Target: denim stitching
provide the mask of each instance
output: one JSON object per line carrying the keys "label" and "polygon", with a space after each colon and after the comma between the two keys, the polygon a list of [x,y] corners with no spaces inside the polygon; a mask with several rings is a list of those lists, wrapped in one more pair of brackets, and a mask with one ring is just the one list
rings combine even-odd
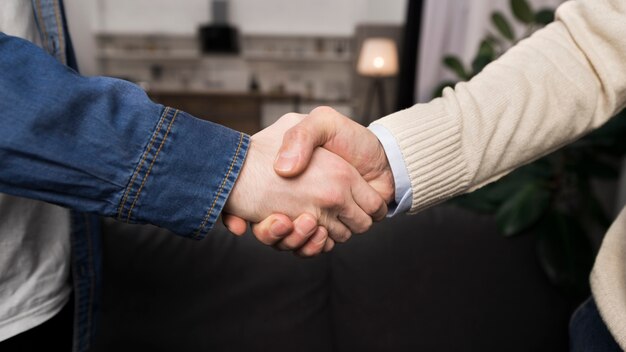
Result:
{"label": "denim stitching", "polygon": [[41,0],[36,0],[37,6],[37,15],[41,29],[43,32],[43,44],[49,51],[48,37],[48,33],[47,31],[45,22],[42,16]]}
{"label": "denim stitching", "polygon": [[203,231],[214,208],[218,200],[233,169],[243,143],[244,138],[244,134],[240,132],[240,139],[234,156],[232,160],[228,171],[221,184],[217,194],[210,208],[206,214],[200,226],[194,234],[192,238],[198,238],[199,234]]}
{"label": "denim stitching", "polygon": [[58,39],[59,45],[58,43],[59,54],[61,55],[57,55],[65,65],[66,62],[65,47],[64,37],[64,33],[62,28],[61,21],[59,13],[59,2],[55,0],[54,5],[55,15],[57,22]]}
{"label": "denim stitching", "polygon": [[138,200],[141,192],[146,183],[148,178],[162,148],[167,140],[167,138],[176,119],[179,112],[179,110],[176,110],[169,124],[168,128],[158,149],[148,169],[138,190],[134,200],[129,210],[126,221],[127,223],[130,222],[132,211]]}
{"label": "denim stitching", "polygon": [[128,185],[122,200],[121,201],[118,210],[118,214],[117,218],[120,222],[122,220],[122,216],[123,210],[129,195],[132,187],[138,175],[142,168],[147,156],[152,149],[152,147],[157,136],[168,113],[170,108],[167,106],[162,114],[159,122],[146,150],[145,150],[140,163],[135,170],[131,179]]}

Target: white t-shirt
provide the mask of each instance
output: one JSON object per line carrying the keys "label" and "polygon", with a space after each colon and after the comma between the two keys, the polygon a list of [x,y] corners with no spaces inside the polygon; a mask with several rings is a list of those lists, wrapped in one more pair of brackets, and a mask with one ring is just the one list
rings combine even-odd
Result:
{"label": "white t-shirt", "polygon": [[[30,329],[46,321],[58,313],[69,299],[71,288],[68,280],[70,263],[70,217],[68,209],[38,201],[6,195],[0,193],[0,342]],[[36,43],[40,42],[30,1],[22,0],[0,0],[0,31],[10,35],[22,37]]]}

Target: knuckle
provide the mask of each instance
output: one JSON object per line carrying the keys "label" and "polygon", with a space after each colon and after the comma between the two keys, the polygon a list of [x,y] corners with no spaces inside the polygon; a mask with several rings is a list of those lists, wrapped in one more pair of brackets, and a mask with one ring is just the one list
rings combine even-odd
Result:
{"label": "knuckle", "polygon": [[351,168],[346,165],[348,164],[344,164],[339,167],[337,167],[337,176],[340,181],[344,184],[351,184],[355,177],[355,171]]}
{"label": "knuckle", "polygon": [[336,189],[331,189],[326,191],[323,195],[321,199],[321,203],[322,207],[327,209],[330,208],[337,208],[342,206],[344,202],[344,195],[342,190]]}
{"label": "knuckle", "polygon": [[282,116],[281,116],[280,120],[297,120],[299,121],[303,119],[304,117],[303,115],[298,113],[292,112],[288,113],[287,113]]}
{"label": "knuckle", "polygon": [[373,221],[370,217],[366,217],[363,221],[361,225],[356,233],[362,234],[369,230],[373,223]]}
{"label": "knuckle", "polygon": [[285,133],[284,138],[286,140],[301,140],[308,141],[311,137],[311,136],[308,130],[299,126],[294,126]]}
{"label": "knuckle", "polygon": [[372,216],[377,215],[380,211],[385,205],[384,202],[379,196],[372,194],[373,195],[369,195],[364,206],[364,210],[368,215]]}
{"label": "knuckle", "polygon": [[312,116],[323,116],[325,115],[336,114],[336,110],[331,107],[327,106],[319,106],[315,108],[310,112],[311,117]]}

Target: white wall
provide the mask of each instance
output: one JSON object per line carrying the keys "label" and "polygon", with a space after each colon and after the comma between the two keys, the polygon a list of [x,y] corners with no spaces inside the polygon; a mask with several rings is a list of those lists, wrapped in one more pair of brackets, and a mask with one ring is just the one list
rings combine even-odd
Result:
{"label": "white wall", "polygon": [[[300,34],[351,34],[356,23],[366,22],[403,23],[406,0],[295,0],[230,0],[230,22],[238,27],[243,33]],[[108,32],[159,33],[195,33],[198,25],[209,22],[210,11],[209,0],[181,0],[177,1],[165,0],[95,0],[99,2],[100,12],[99,30]]]}

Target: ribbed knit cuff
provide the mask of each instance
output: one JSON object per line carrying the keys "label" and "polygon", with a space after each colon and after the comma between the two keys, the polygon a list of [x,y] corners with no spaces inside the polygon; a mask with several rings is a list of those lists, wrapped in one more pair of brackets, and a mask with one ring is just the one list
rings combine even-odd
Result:
{"label": "ribbed knit cuff", "polygon": [[461,193],[468,188],[469,180],[468,173],[462,151],[461,138],[461,122],[455,117],[447,113],[439,100],[435,100],[430,103],[416,105],[408,109],[397,112],[374,122],[383,126],[392,133],[401,149],[410,177],[413,197],[412,206],[409,213],[415,213],[425,208],[441,202]]}

